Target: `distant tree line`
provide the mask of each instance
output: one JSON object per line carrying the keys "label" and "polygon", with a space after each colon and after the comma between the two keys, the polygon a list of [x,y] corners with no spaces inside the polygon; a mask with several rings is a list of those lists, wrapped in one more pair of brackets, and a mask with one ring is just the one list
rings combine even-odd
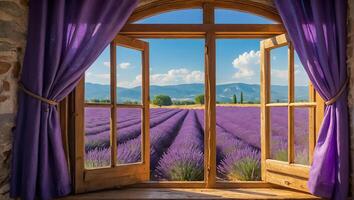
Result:
{"label": "distant tree line", "polygon": [[[109,103],[111,102],[110,99],[88,99],[90,100],[85,100],[86,103]],[[126,101],[120,102],[118,103],[127,104],[132,104],[136,105],[140,103],[137,101],[128,100]]]}

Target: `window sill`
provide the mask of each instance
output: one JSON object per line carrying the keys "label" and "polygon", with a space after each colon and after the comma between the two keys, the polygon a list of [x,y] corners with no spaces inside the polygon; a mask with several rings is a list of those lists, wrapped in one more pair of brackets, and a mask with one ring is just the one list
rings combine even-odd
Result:
{"label": "window sill", "polygon": [[233,199],[237,200],[242,199],[304,199],[321,199],[321,198],[313,196],[312,195],[287,189],[271,188],[255,188],[221,189],[189,188],[128,188],[124,189],[110,190],[105,191],[75,195],[69,196],[61,199],[64,200],[78,200],[82,199],[89,200],[105,200],[109,199],[111,200],[134,199],[138,200],[155,199],[207,199],[205,200],[212,199]]}

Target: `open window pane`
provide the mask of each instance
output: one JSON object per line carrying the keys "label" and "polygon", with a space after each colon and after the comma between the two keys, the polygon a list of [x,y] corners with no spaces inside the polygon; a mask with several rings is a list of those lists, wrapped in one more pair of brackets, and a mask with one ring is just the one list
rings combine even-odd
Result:
{"label": "open window pane", "polygon": [[142,162],[142,139],[141,135],[142,131],[142,112],[140,108],[117,108],[116,114],[117,126],[117,133],[116,131],[117,137],[117,165]]}
{"label": "open window pane", "polygon": [[271,159],[282,161],[288,161],[288,107],[271,107],[270,110],[270,153]]}
{"label": "open window pane", "polygon": [[295,158],[294,162],[297,164],[309,165],[309,123],[313,123],[309,121],[309,119],[310,109],[313,109],[311,108],[303,108],[297,107],[299,108],[294,108],[294,140],[295,154]]}
{"label": "open window pane", "polygon": [[111,120],[110,112],[110,108],[94,107],[86,107],[84,113],[84,118],[85,136],[84,140],[85,148],[85,168],[92,168],[109,167],[111,162],[110,137],[110,118]]}
{"label": "open window pane", "polygon": [[204,177],[204,102],[204,40],[196,39],[149,39],[150,49],[150,95],[151,99],[150,120],[150,142],[151,150],[150,159],[151,179],[158,181],[202,181]]}
{"label": "open window pane", "polygon": [[138,50],[133,49],[120,46],[117,46],[117,75],[116,73],[117,79],[117,104],[141,104],[142,94],[142,52]]}
{"label": "open window pane", "polygon": [[109,103],[110,101],[110,48],[108,45],[101,54],[96,60],[88,69],[85,73],[85,87],[84,91],[85,95],[85,102],[94,103]]}
{"label": "open window pane", "polygon": [[216,42],[216,136],[216,145],[217,181],[255,181],[260,180],[261,176],[260,163],[261,156],[260,149],[260,109],[259,105],[260,101],[260,62],[259,39],[218,39]]}
{"label": "open window pane", "polygon": [[271,76],[270,74],[271,84],[271,102],[274,103],[287,103],[288,101],[288,82],[289,78],[288,63],[288,46],[284,46],[282,47],[276,48],[271,50],[270,52]]}
{"label": "open window pane", "polygon": [[184,9],[186,10],[181,10],[171,11],[152,16],[135,22],[133,23],[137,24],[199,24],[203,23],[203,16],[202,9]]}
{"label": "open window pane", "polygon": [[309,99],[309,95],[310,89],[309,91],[310,80],[295,50],[294,59],[294,77],[295,91],[294,89],[295,95],[295,102],[307,102],[311,99]]}
{"label": "open window pane", "polygon": [[233,10],[227,9],[215,9],[215,23],[218,24],[275,24],[276,22],[267,18],[260,16],[255,15],[250,13]]}

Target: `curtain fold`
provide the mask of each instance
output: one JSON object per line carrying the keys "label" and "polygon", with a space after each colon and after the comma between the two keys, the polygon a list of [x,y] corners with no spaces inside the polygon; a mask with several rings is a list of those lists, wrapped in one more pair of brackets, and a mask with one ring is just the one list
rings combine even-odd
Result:
{"label": "curtain fold", "polygon": [[310,176],[308,186],[311,192],[316,195],[328,198],[337,199],[346,199],[348,194],[349,176],[349,133],[347,99],[347,88],[340,94],[341,89],[346,86],[347,78],[346,55],[347,0],[328,0],[324,1],[316,0],[300,0],[294,1],[274,0],[287,31],[303,65],[314,87],[324,100],[328,101],[337,96],[339,97],[334,103],[326,106],[325,113],[314,153],[314,157],[310,172]]}
{"label": "curtain fold", "polygon": [[[88,67],[92,64],[104,49],[114,38],[125,23],[137,4],[139,0],[104,0],[100,1],[76,0],[49,1],[45,0],[29,0],[29,15],[27,44],[20,81],[26,89],[37,95],[57,102],[61,100],[71,92]],[[13,135],[13,145],[10,196],[24,199],[50,199],[68,194],[71,190],[71,184],[61,138],[61,133],[58,113],[55,106],[39,100],[20,90],[18,104],[18,112],[15,129]]]}

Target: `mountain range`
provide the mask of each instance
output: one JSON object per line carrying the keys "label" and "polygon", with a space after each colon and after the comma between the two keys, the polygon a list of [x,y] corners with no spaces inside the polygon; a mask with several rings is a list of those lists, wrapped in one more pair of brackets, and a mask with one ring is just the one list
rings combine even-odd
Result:
{"label": "mountain range", "polygon": [[[229,83],[227,84],[222,84],[216,85],[216,100],[219,102],[231,102],[234,93],[239,101],[241,92],[243,93],[244,102],[259,102],[260,98],[260,84],[233,83]],[[204,84],[198,83],[194,83],[190,84],[170,85],[163,86],[153,85],[150,86],[150,97],[152,98],[157,95],[161,94],[170,96],[174,100],[194,100],[194,97],[204,93]],[[100,99],[110,99],[110,85],[105,85],[93,83],[85,83],[85,100]],[[138,87],[130,88],[117,87],[117,94],[118,102],[131,101],[140,101],[141,97],[141,88],[139,85]],[[287,101],[288,91],[288,87],[280,85],[271,85],[271,97],[272,101],[285,102]],[[308,86],[295,86],[295,95],[297,101],[308,100]]]}

